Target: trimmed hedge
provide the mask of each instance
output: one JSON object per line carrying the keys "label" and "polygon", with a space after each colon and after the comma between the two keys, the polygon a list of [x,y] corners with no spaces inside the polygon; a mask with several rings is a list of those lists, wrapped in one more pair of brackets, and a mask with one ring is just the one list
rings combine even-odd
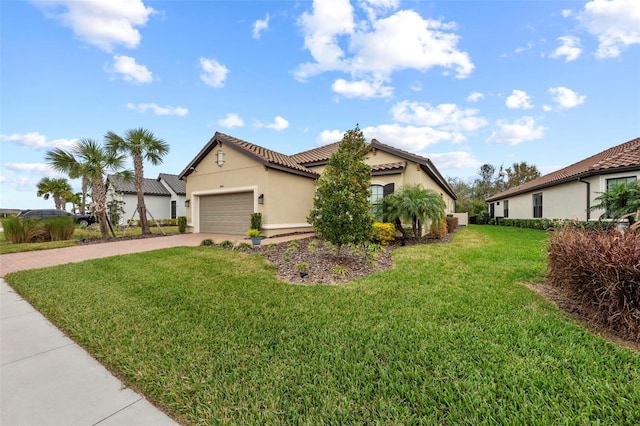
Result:
{"label": "trimmed hedge", "polygon": [[595,323],[600,324],[615,330],[623,337],[640,342],[640,232],[610,230],[606,231],[595,231],[571,229],[560,229],[553,233],[549,245],[547,280],[549,284],[559,288],[568,295],[577,305],[577,309]]}
{"label": "trimmed hedge", "polygon": [[563,228],[567,228],[589,230],[607,230],[617,228],[618,222],[589,221],[583,221],[559,219],[523,219],[495,218],[493,224],[504,226],[508,226],[543,230]]}

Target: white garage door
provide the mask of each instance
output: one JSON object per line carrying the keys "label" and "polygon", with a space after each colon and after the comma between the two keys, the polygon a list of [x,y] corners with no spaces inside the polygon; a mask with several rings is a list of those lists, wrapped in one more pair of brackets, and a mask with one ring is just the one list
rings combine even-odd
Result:
{"label": "white garage door", "polygon": [[205,233],[213,233],[237,235],[244,235],[250,227],[250,217],[253,212],[253,193],[249,192],[239,193],[204,196],[200,197],[200,205],[199,209],[200,219],[200,232]]}

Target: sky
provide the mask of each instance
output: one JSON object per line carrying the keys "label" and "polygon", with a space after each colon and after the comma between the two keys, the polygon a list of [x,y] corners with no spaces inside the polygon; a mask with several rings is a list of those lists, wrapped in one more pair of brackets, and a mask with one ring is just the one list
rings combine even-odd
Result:
{"label": "sky", "polygon": [[[217,131],[290,155],[340,140],[344,132],[358,125],[366,137],[430,158],[443,176],[473,179],[482,163],[506,166],[525,160],[545,174],[640,136],[640,0],[546,1],[421,1],[375,0],[256,1],[39,0],[2,0],[0,7],[0,208],[53,208],[53,201],[36,196],[37,183],[44,177],[61,177],[44,162],[45,152],[57,147],[68,150],[82,137],[102,141],[107,130],[123,135],[126,130],[144,127],[171,145],[162,165],[145,164],[145,178],[156,178],[159,173],[179,174]],[[70,180],[75,190],[80,191],[80,181]]]}

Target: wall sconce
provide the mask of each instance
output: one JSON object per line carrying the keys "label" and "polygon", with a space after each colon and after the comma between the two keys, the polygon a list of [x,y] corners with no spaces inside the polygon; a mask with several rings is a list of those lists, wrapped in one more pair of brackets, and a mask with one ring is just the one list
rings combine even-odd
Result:
{"label": "wall sconce", "polygon": [[258,204],[264,204],[264,194],[260,194],[258,197]]}
{"label": "wall sconce", "polygon": [[216,154],[216,164],[221,167],[224,163],[224,156],[225,154],[220,150],[218,150]]}
{"label": "wall sconce", "polygon": [[185,207],[188,207],[186,208],[190,207],[190,199],[186,199],[185,202]]}

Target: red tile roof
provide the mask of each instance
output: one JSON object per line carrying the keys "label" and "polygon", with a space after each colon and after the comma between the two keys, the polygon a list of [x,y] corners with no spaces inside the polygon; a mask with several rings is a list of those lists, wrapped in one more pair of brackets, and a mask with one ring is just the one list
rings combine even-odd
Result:
{"label": "red tile roof", "polygon": [[640,169],[640,137],[624,143],[601,152],[581,161],[559,170],[540,177],[524,184],[510,189],[487,198],[486,201],[493,201],[543,188],[594,175],[612,173],[620,171],[635,169]]}

